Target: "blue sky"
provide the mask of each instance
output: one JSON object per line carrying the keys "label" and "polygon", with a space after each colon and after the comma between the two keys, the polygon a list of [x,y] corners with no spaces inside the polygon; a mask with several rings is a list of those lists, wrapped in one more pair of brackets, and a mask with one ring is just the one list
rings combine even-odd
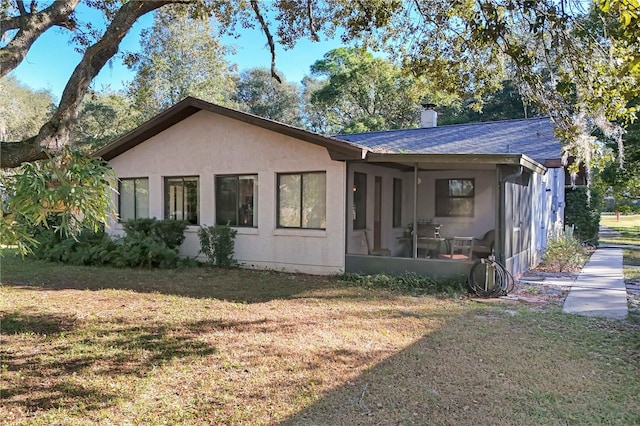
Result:
{"label": "blue sky", "polygon": [[[50,90],[58,100],[69,77],[80,60],[80,55],[75,51],[70,39],[72,34],[66,30],[54,28],[42,35],[33,45],[22,64],[13,71],[18,80],[36,90],[41,89]],[[300,82],[304,76],[309,74],[309,68],[312,63],[321,58],[328,51],[341,45],[339,37],[334,40],[324,40],[318,43],[312,42],[306,39],[302,40],[291,50],[284,50],[281,46],[277,46],[277,66],[287,80],[293,82]],[[270,67],[271,59],[264,35],[257,29],[243,29],[239,39],[224,38],[223,43],[236,46],[236,53],[227,57],[229,62],[237,64],[240,70],[256,67]],[[123,83],[132,79],[132,74],[122,63],[120,57],[116,56],[103,69],[92,83],[93,89],[99,91],[108,87],[114,90],[122,89]],[[138,51],[139,35],[141,30],[152,25],[153,17],[149,14],[140,19],[121,43],[120,51]],[[98,13],[80,5],[77,11],[79,20],[95,22]]]}

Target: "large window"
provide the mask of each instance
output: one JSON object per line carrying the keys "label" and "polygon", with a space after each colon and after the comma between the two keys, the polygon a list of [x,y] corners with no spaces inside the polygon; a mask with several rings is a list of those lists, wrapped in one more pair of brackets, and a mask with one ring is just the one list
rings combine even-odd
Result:
{"label": "large window", "polygon": [[393,181],[393,227],[402,227],[402,184],[403,183],[402,179],[394,178]]}
{"label": "large window", "polygon": [[362,229],[366,229],[366,218],[367,196],[367,175],[363,173],[354,172],[353,199],[353,230]]}
{"label": "large window", "polygon": [[436,216],[441,217],[474,217],[475,179],[436,179]]}
{"label": "large window", "polygon": [[219,226],[228,224],[232,226],[247,227],[257,227],[257,207],[258,175],[230,175],[228,176],[216,176],[215,180],[216,200],[216,222]]}
{"label": "large window", "polygon": [[125,221],[130,219],[145,218],[149,218],[149,182],[148,178],[124,178],[119,180],[119,217],[120,221]]}
{"label": "large window", "polygon": [[278,215],[277,219],[278,227],[289,228],[326,229],[326,172],[309,172],[307,173],[296,173],[278,174]]}
{"label": "large window", "polygon": [[190,224],[198,224],[198,177],[167,177],[165,180],[165,219],[180,220],[185,220]]}

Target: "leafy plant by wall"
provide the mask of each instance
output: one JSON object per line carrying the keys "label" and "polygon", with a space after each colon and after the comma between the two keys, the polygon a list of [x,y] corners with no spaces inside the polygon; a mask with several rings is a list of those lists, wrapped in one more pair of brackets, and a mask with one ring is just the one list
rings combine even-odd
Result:
{"label": "leafy plant by wall", "polygon": [[574,226],[574,236],[580,241],[589,242],[595,245],[598,243],[598,233],[602,202],[600,193],[594,188],[590,188],[591,196],[590,201],[588,195],[588,189],[585,185],[575,187],[567,187],[565,193],[565,199],[566,203],[565,210],[565,225]]}
{"label": "leafy plant by wall", "polygon": [[178,254],[178,248],[184,239],[184,231],[187,225],[185,221],[146,219],[137,219],[124,223],[125,237],[113,239],[102,231],[96,233],[84,230],[77,238],[65,238],[54,232],[51,228],[39,227],[34,234],[35,238],[39,243],[33,250],[33,256],[43,260],[66,263],[77,265],[109,265],[117,267],[146,267],[175,268],[186,262]]}
{"label": "leafy plant by wall", "polygon": [[580,241],[576,239],[572,233],[565,233],[549,242],[543,254],[542,261],[547,268],[554,272],[563,272],[573,270],[582,267],[588,258],[587,249],[581,245]]}
{"label": "leafy plant by wall", "polygon": [[235,237],[238,231],[227,225],[217,225],[209,227],[201,226],[198,233],[201,245],[201,251],[207,258],[209,263],[221,267],[234,267],[239,265],[234,256]]}

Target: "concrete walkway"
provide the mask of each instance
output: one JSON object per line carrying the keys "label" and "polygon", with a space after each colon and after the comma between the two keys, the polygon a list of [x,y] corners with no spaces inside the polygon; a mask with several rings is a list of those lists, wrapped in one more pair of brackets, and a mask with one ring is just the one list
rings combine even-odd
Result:
{"label": "concrete walkway", "polygon": [[571,288],[563,306],[563,312],[589,316],[599,316],[618,319],[625,319],[628,314],[627,295],[622,268],[622,248],[599,248],[594,252]]}

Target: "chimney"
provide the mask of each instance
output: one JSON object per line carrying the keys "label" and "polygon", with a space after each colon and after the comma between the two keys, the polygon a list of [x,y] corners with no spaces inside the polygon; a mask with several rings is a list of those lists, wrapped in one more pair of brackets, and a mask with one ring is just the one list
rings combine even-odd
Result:
{"label": "chimney", "polygon": [[433,127],[437,127],[437,112],[433,109],[437,106],[434,104],[422,104],[423,108],[421,112],[420,123],[420,127],[425,128]]}

